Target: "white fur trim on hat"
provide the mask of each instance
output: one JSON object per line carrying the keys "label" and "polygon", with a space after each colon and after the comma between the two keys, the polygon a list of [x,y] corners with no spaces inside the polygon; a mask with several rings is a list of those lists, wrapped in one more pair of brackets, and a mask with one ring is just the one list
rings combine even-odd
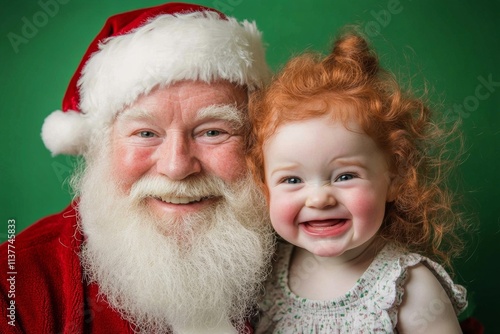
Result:
{"label": "white fur trim on hat", "polygon": [[51,152],[53,156],[60,154],[76,155],[81,154],[81,150],[86,146],[86,138],[85,134],[87,133],[85,117],[82,113],[70,110],[65,112],[58,110],[51,113],[45,120],[42,127],[41,134],[42,139],[45,145]]}

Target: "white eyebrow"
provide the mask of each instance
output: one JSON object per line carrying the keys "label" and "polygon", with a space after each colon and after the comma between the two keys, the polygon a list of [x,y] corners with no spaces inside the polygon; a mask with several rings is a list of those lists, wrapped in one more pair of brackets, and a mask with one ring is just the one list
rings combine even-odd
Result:
{"label": "white eyebrow", "polygon": [[137,108],[130,108],[132,109],[128,109],[117,115],[117,119],[130,120],[146,120],[150,119],[153,120],[153,116],[147,111],[143,109]]}
{"label": "white eyebrow", "polygon": [[221,120],[228,121],[234,124],[238,127],[244,126],[247,120],[244,113],[240,110],[234,105],[224,104],[226,105],[213,105],[205,107],[199,110],[197,114],[197,119],[202,119],[211,118]]}
{"label": "white eyebrow", "polygon": [[[213,105],[202,108],[197,112],[196,119],[213,119],[227,121],[235,125],[236,128],[244,127],[247,121],[245,114],[234,105],[226,104],[221,105]],[[117,115],[117,119],[130,121],[147,120],[155,120],[152,114],[145,109],[137,108],[131,108]]]}

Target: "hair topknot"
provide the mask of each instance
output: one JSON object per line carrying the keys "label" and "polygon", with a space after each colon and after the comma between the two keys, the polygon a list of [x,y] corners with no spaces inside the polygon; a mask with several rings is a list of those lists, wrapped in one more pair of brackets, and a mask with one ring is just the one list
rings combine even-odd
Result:
{"label": "hair topknot", "polygon": [[348,68],[353,74],[353,78],[368,77],[375,75],[379,68],[379,61],[377,56],[371,49],[366,39],[360,35],[346,32],[335,41],[331,54],[323,60],[325,67],[332,67],[333,69],[337,67],[342,67],[342,70]]}
{"label": "hair topknot", "polygon": [[[379,233],[382,238],[404,245],[410,250],[422,253],[449,266],[452,257],[459,254],[463,245],[457,233],[459,227],[465,227],[464,219],[455,207],[455,198],[447,186],[447,176],[459,157],[456,146],[452,146],[457,154],[450,154],[449,146],[451,138],[460,138],[455,128],[449,131],[434,120],[426,98],[414,96],[413,92],[403,88],[392,73],[381,67],[377,55],[366,38],[352,28],[346,28],[336,40],[330,54],[325,56],[317,53],[305,53],[290,60],[274,78],[269,86],[252,96],[250,102],[250,116],[253,123],[253,132],[248,141],[249,151],[248,158],[249,166],[267,196],[265,183],[263,150],[266,142],[281,124],[318,117],[327,116],[342,122],[347,126],[353,120],[369,135],[386,155],[391,172],[394,176],[395,200],[387,205],[385,221]],[[308,107],[311,101],[319,102],[323,107]]]}

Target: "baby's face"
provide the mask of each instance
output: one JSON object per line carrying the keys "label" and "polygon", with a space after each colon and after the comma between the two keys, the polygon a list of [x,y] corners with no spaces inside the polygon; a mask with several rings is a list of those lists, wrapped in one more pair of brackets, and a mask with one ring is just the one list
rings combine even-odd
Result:
{"label": "baby's face", "polygon": [[361,247],[375,235],[381,226],[384,217],[386,202],[390,200],[389,191],[391,180],[386,159],[373,140],[368,136],[354,123],[350,123],[347,129],[342,122],[332,120],[327,117],[319,117],[303,121],[287,123],[279,127],[277,131],[266,143],[264,149],[265,174],[269,195],[270,214],[274,229],[287,241],[312,253],[321,256],[340,256]]}

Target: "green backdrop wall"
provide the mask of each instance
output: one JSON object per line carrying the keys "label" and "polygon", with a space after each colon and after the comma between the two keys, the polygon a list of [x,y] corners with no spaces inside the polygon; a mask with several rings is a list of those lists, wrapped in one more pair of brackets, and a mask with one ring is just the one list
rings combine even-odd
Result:
{"label": "green backdrop wall", "polygon": [[[345,24],[356,23],[371,37],[385,64],[398,71],[416,73],[415,83],[426,78],[436,99],[451,119],[461,118],[468,149],[467,159],[460,167],[468,212],[478,224],[478,232],[470,236],[468,251],[456,264],[457,280],[469,289],[475,315],[486,325],[487,333],[498,332],[500,309],[497,302],[500,296],[496,281],[499,275],[500,235],[500,176],[499,150],[500,138],[500,56],[500,1],[439,1],[383,0],[378,1],[316,0],[312,1],[282,0],[194,0],[193,2],[217,8],[236,18],[256,20],[268,45],[267,54],[269,63],[275,71],[292,55],[306,49],[326,52],[337,29]],[[90,0],[2,0],[0,41],[1,97],[2,119],[0,123],[1,148],[0,165],[0,201],[1,205],[0,242],[7,239],[7,221],[15,219],[18,233],[41,217],[61,210],[71,200],[65,180],[72,171],[75,159],[63,156],[53,158],[43,145],[39,135],[43,120],[52,111],[59,108],[67,84],[87,46],[111,14],[159,4],[159,0],[128,0],[112,1]],[[2,278],[6,270],[2,258]]]}

